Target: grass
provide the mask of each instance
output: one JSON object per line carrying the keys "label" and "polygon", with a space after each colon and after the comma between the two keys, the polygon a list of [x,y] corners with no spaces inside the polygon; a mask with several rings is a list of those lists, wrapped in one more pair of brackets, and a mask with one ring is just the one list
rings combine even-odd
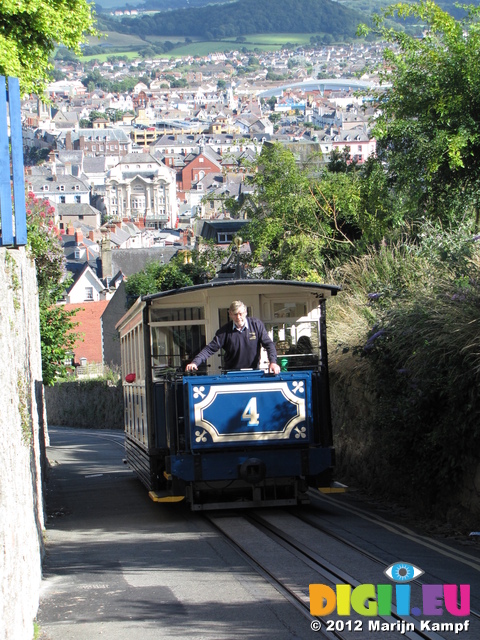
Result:
{"label": "grass", "polygon": [[118,57],[119,56],[123,57],[129,60],[133,60],[137,59],[141,57],[138,51],[120,51],[112,50],[107,53],[101,54],[96,54],[87,56],[83,56],[78,59],[85,62],[92,60],[96,60],[99,62],[106,62],[110,57],[114,56]]}
{"label": "grass", "polygon": [[[480,379],[480,247],[473,243],[471,234],[461,229],[446,232],[433,228],[426,228],[422,243],[406,242],[371,250],[368,254],[351,260],[329,276],[328,280],[342,285],[343,291],[328,304],[330,373],[337,396],[353,406],[352,415],[338,425],[339,450],[347,451],[345,468],[377,490],[404,497],[425,508],[457,504],[459,500],[455,487],[461,487],[480,441],[478,386]],[[357,449],[363,453],[355,458]]]}
{"label": "grass", "polygon": [[180,44],[172,50],[164,54],[160,54],[156,57],[165,57],[206,56],[213,53],[241,50],[253,51],[257,50],[267,52],[278,51],[288,43],[298,46],[310,45],[310,37],[318,34],[293,34],[285,33],[253,34],[245,37],[245,42],[238,42],[234,39],[227,39],[211,41],[194,40],[186,44],[184,36],[149,36],[144,40],[137,36],[122,34],[115,32],[106,32],[102,38],[89,38],[87,43],[91,46],[100,46],[105,47],[105,54],[100,54],[80,57],[82,61],[87,61],[95,58],[101,62],[106,61],[109,56],[122,54],[129,59],[139,58],[138,49],[144,48],[148,43],[159,44],[168,41]]}

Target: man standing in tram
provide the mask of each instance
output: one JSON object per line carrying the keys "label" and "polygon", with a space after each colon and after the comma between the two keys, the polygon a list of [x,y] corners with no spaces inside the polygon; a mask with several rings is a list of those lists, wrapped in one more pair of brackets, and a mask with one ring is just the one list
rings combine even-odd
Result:
{"label": "man standing in tram", "polygon": [[277,355],[274,343],[270,338],[263,323],[257,318],[247,318],[247,306],[241,301],[233,301],[229,308],[230,322],[220,328],[216,333],[212,341],[201,350],[191,363],[186,366],[186,371],[195,371],[212,355],[220,349],[224,349],[225,355],[224,368],[229,370],[248,369],[258,369],[262,345],[266,349],[269,362],[269,373],[279,374],[281,368],[277,363]]}

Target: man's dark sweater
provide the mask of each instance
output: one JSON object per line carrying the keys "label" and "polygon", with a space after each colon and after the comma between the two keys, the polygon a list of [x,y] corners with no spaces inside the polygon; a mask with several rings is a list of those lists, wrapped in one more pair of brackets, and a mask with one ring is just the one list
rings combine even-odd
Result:
{"label": "man's dark sweater", "polygon": [[231,321],[219,329],[210,343],[204,347],[192,361],[197,367],[220,349],[223,348],[225,352],[224,369],[258,369],[262,345],[266,349],[270,363],[275,363],[277,359],[275,345],[268,335],[264,325],[259,319],[249,317],[246,321],[246,327],[241,331],[235,328],[235,324]]}

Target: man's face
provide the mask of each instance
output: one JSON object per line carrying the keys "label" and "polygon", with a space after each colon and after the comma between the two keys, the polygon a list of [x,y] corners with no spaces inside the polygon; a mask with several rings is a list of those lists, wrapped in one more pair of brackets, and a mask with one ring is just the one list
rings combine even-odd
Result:
{"label": "man's face", "polygon": [[245,309],[242,308],[238,310],[234,312],[233,312],[229,310],[229,315],[230,319],[234,322],[237,327],[240,328],[244,326],[247,313]]}

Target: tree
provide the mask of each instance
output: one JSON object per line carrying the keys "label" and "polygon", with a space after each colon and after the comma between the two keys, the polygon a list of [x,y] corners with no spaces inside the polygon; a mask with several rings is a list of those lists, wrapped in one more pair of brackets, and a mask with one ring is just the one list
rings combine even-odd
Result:
{"label": "tree", "polygon": [[319,209],[307,174],[296,165],[294,155],[279,143],[264,145],[260,156],[258,171],[250,181],[255,185],[255,192],[244,204],[250,222],[244,235],[250,240],[255,259],[264,266],[264,274],[268,277],[272,276],[290,279],[305,279],[318,280],[323,264],[322,250],[330,233],[327,225],[316,217]]}
{"label": "tree", "polygon": [[[403,200],[413,220],[423,216],[447,224],[456,223],[467,216],[478,229],[480,218],[480,166],[477,159],[480,153],[480,96],[478,89],[480,82],[480,27],[478,20],[480,8],[472,6],[463,6],[466,13],[464,19],[456,20],[429,0],[412,4],[395,4],[384,10],[383,16],[376,16],[374,33],[396,46],[386,51],[385,60],[388,70],[383,73],[384,87],[377,93],[377,103],[382,108],[373,132],[377,140],[378,155],[388,168],[390,180],[399,200]],[[386,26],[384,20],[395,15],[402,18],[412,18],[423,23],[425,36],[420,39]],[[373,30],[364,26],[361,33],[366,34]]]}
{"label": "tree", "polygon": [[139,296],[203,283],[209,281],[214,277],[223,257],[225,257],[225,251],[203,244],[200,249],[180,251],[166,264],[155,262],[148,263],[143,270],[130,276],[126,283],[126,293],[131,306]]}
{"label": "tree", "polygon": [[281,114],[276,112],[271,112],[273,113],[269,114],[268,119],[274,124],[274,128],[275,132],[277,130],[279,125],[278,124],[281,119]]}
{"label": "tree", "polygon": [[44,0],[3,0],[0,12],[0,74],[19,78],[22,93],[31,93],[42,94],[48,80],[49,71],[52,67],[49,60],[57,44],[62,44],[75,53],[80,54],[80,45],[86,40],[86,36],[95,33],[94,24],[94,13],[90,4],[85,0],[57,0],[51,3]]}
{"label": "tree", "polygon": [[401,224],[398,218],[398,210],[387,181],[387,176],[381,163],[373,159],[361,167],[341,161],[342,155],[338,155],[338,162],[333,162],[331,172],[327,167],[321,172],[297,165],[292,153],[280,144],[265,144],[260,155],[258,171],[249,179],[256,189],[241,206],[251,221],[242,234],[251,242],[254,260],[263,266],[265,276],[287,279],[321,280],[327,268],[352,256],[361,254],[370,243],[380,243],[385,236]]}
{"label": "tree", "polygon": [[275,96],[271,96],[268,100],[267,103],[272,111],[274,110],[275,106],[277,103],[277,99]]}
{"label": "tree", "polygon": [[65,360],[68,353],[73,347],[78,336],[73,330],[76,325],[73,319],[74,312],[66,311],[63,306],[56,305],[68,282],[65,281],[65,260],[57,229],[54,225],[53,215],[54,211],[48,200],[38,200],[31,191],[26,197],[27,211],[27,235],[29,251],[35,262],[39,295],[40,328],[42,359],[42,369],[43,381],[45,385],[53,384],[57,376],[63,373],[66,369]]}

